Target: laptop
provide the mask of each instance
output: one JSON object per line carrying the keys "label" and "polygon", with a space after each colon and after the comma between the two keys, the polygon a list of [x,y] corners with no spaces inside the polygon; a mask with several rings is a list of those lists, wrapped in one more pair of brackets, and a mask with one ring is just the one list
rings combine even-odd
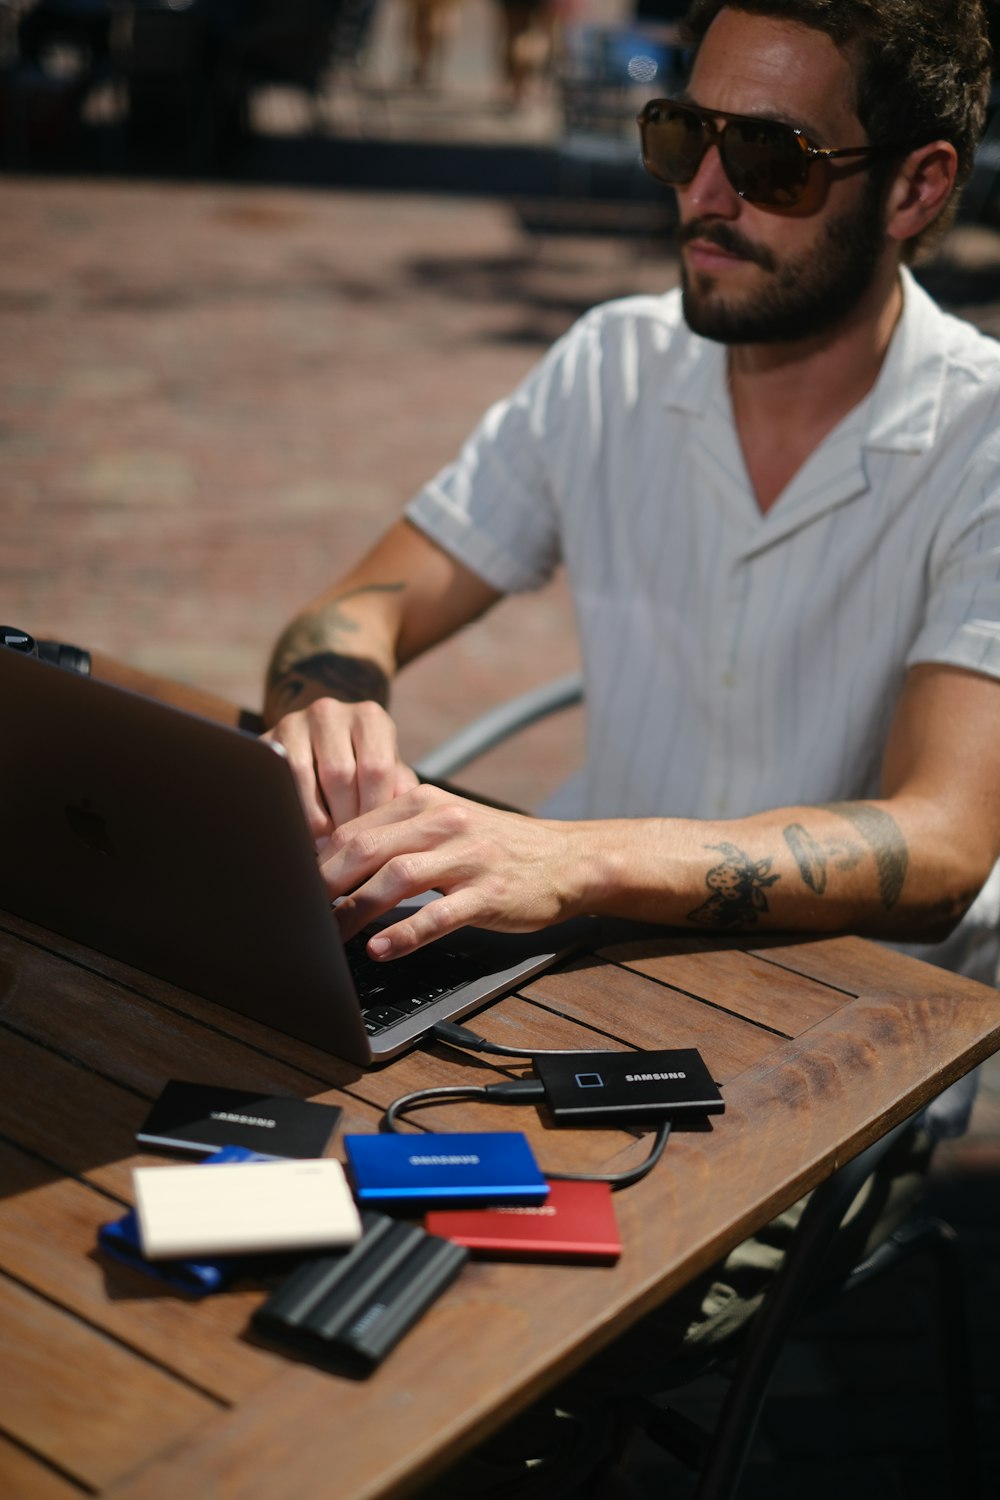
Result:
{"label": "laptop", "polygon": [[363,942],[342,943],[286,760],[258,737],[14,651],[0,649],[0,697],[4,720],[0,743],[0,908],[364,1067],[383,1062],[418,1042],[438,1021],[456,1018],[517,987],[593,935],[588,918],[520,936],[467,928],[402,959],[376,965],[363,954]]}

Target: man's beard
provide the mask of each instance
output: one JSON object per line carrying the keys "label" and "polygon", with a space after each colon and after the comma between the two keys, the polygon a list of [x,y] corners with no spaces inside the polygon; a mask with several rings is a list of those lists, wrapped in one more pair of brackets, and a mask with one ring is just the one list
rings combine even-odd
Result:
{"label": "man's beard", "polygon": [[680,243],[695,237],[744,256],[761,267],[767,278],[761,288],[728,305],[717,292],[717,280],[709,273],[689,273],[682,260],[683,312],[693,332],[726,344],[778,343],[802,340],[829,332],[853,310],[870,288],[884,243],[880,209],[881,197],[877,184],[871,180],[858,208],[826,223],[818,245],[807,254],[784,261],[768,247],[755,244],[721,221],[692,220],[680,229]]}

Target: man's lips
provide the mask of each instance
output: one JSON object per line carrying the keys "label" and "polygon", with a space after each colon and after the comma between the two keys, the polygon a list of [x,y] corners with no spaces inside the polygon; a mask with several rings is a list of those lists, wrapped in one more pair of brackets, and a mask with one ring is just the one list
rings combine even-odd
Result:
{"label": "man's lips", "polygon": [[704,220],[693,220],[679,228],[678,238],[689,264],[694,268],[707,270],[723,268],[749,262],[770,271],[775,269],[774,257],[767,247],[756,244],[724,223],[709,223]]}
{"label": "man's lips", "polygon": [[749,258],[735,252],[726,250],[710,241],[696,239],[683,246],[685,257],[693,269],[710,270],[746,263]]}

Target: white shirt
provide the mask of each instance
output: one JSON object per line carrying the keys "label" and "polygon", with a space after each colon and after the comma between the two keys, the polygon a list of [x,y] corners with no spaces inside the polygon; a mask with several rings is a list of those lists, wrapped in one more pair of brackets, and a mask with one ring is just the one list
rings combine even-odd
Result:
{"label": "white shirt", "polygon": [[[746,469],[727,391],[727,349],[688,330],[677,293],[625,299],[595,308],[561,339],[512,396],[492,407],[463,450],[409,505],[411,520],[495,587],[506,592],[536,588],[564,563],[577,613],[588,713],[587,763],[547,811],[569,817],[637,816],[736,817],[773,807],[877,797],[884,744],[905,671],[913,662],[940,661],[1000,676],[1000,345],[940,310],[904,270],[904,307],[877,383],[809,458],[768,512],[761,514]],[[919,954],[993,983],[997,964],[1000,870],[954,937]]]}

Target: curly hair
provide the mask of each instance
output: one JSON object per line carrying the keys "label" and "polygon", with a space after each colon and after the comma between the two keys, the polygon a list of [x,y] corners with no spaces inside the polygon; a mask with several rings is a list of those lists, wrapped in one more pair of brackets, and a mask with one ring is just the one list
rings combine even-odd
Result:
{"label": "curly hair", "polygon": [[992,54],[983,0],[693,0],[684,24],[687,39],[696,51],[712,22],[723,8],[792,21],[827,34],[841,51],[857,57],[855,113],[873,144],[905,140],[915,145],[945,138],[956,148],[958,163],[955,189],[936,221],[913,242],[913,249],[939,237],[955,218],[960,192],[971,172],[976,148],[984,126],[992,76]]}

